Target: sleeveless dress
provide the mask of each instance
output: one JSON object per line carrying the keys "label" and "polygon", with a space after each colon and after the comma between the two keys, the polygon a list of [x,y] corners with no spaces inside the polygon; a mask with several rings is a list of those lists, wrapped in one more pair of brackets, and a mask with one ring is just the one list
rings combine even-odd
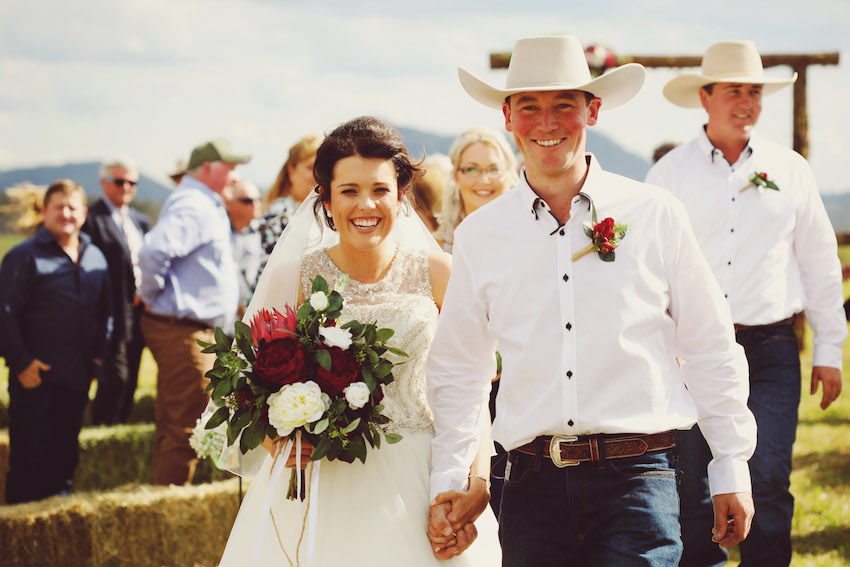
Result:
{"label": "sleeveless dress", "polygon": [[[489,507],[475,523],[480,537],[460,556],[445,562],[434,557],[426,534],[429,505],[429,484],[433,419],[426,399],[425,364],[437,323],[438,311],[432,297],[426,252],[399,249],[382,281],[366,285],[351,278],[342,292],[345,303],[340,321],[373,322],[396,331],[389,343],[410,356],[393,369],[394,381],[384,388],[385,413],[391,420],[385,431],[402,434],[403,440],[393,445],[382,443],[380,451],[369,448],[365,463],[321,460],[318,483],[311,487],[311,497],[303,502],[285,500],[290,474],[287,468],[274,486],[269,486],[272,458],[267,458],[242,503],[220,565],[249,567],[256,558],[256,565],[269,566],[307,565],[308,547],[312,547],[313,567],[340,567],[497,566],[502,564],[496,521]],[[301,283],[305,298],[310,296],[310,278],[321,274],[331,286],[343,275],[323,249],[303,257],[301,264]],[[271,523],[258,543],[258,535],[269,518],[262,507],[271,490]],[[309,533],[308,506],[317,506],[314,535]],[[397,363],[403,358],[388,354]]]}

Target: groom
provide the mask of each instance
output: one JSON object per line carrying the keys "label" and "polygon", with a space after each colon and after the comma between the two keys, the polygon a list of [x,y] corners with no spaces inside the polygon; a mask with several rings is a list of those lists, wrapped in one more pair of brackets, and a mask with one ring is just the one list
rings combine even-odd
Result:
{"label": "groom", "polygon": [[502,380],[492,437],[510,451],[499,521],[505,566],[560,565],[567,563],[677,565],[681,552],[675,466],[677,431],[698,423],[714,452],[709,474],[715,514],[714,541],[727,548],[746,538],[753,513],[748,461],[755,447],[755,423],[747,405],[747,368],[742,349],[735,343],[730,312],[694,237],[682,205],[662,190],[603,171],[595,157],[585,152],[586,128],[596,124],[600,110],[622,105],[639,92],[646,74],[641,66],[629,63],[592,80],[578,38],[562,36],[522,39],[515,46],[504,90],[493,88],[460,68],[461,85],[477,102],[501,110],[526,163],[519,185],[467,218],[455,233],[453,268],[428,365],[428,396],[435,418],[430,492],[440,501],[461,500],[477,444],[478,423],[494,371],[492,353],[498,347],[503,359]]}

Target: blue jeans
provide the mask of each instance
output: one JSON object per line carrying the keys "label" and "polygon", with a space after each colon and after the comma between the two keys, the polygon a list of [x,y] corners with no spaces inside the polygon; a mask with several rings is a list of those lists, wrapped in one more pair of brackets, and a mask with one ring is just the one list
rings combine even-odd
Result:
{"label": "blue jeans", "polygon": [[[750,377],[750,394],[748,404],[755,417],[758,430],[756,450],[749,463],[752,480],[755,514],[750,534],[740,545],[742,567],[763,565],[778,566],[791,564],[791,528],[794,500],[789,490],[793,446],[796,436],[801,385],[799,353],[791,324],[740,331],[735,336],[743,347],[748,361]],[[683,511],[702,508],[703,514],[682,514],[682,531],[685,544],[684,559],[695,558],[684,566],[724,564],[698,561],[700,551],[711,545],[711,525],[706,531],[704,518],[711,506],[705,476],[710,454],[691,445],[705,442],[698,432],[692,436],[680,435],[682,485],[680,494]],[[687,470],[699,470],[701,475],[688,475]]]}
{"label": "blue jeans", "polygon": [[503,551],[503,567],[531,566],[538,567],[573,565],[609,567],[647,565],[677,565],[681,552],[676,485],[675,449],[629,458],[615,459],[596,464],[588,463],[559,469],[548,459],[512,452],[502,497],[499,530]]}

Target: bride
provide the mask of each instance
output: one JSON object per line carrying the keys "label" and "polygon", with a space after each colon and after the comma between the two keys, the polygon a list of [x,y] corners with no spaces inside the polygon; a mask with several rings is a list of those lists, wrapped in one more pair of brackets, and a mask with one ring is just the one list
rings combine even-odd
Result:
{"label": "bride", "polygon": [[[408,187],[419,171],[404,147],[398,132],[375,118],[361,116],[333,130],[318,150],[314,171],[319,186],[294,215],[271,256],[245,317],[246,322],[260,308],[284,310],[286,304],[299,305],[310,292],[310,279],[321,274],[331,286],[345,273],[351,278],[341,292],[345,302],[340,322],[355,319],[395,330],[391,344],[409,354],[394,370],[395,381],[385,388],[384,413],[392,419],[386,430],[403,435],[399,443],[369,451],[365,463],[321,460],[306,466],[307,497],[303,502],[285,499],[290,473],[281,474],[272,457],[283,443],[269,441],[243,457],[232,445],[221,458],[237,473],[255,476],[231,532],[220,565],[406,566],[442,565],[447,550],[430,546],[426,533],[429,514],[429,475],[433,420],[425,393],[425,365],[450,271],[450,262],[404,200]],[[470,466],[470,488],[463,505],[482,515],[477,521],[478,539],[462,554],[450,560],[449,565],[500,565],[496,520],[488,508],[489,440],[484,436],[478,458]],[[457,534],[456,543],[461,549],[476,532],[469,524]],[[313,448],[304,442],[301,455],[309,456]],[[295,466],[294,455],[285,465]]]}

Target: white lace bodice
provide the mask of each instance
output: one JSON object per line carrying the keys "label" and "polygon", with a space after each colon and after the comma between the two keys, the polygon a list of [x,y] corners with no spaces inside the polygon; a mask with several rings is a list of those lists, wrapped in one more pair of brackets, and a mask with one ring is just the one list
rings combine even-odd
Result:
{"label": "white lace bodice", "polygon": [[[378,282],[369,284],[350,279],[342,293],[344,300],[341,323],[354,319],[363,323],[375,322],[379,328],[392,328],[395,333],[388,343],[410,355],[407,359],[389,353],[385,355],[393,362],[405,362],[393,368],[394,381],[384,388],[384,413],[393,421],[385,427],[387,431],[433,431],[433,418],[426,399],[425,364],[437,323],[438,311],[432,296],[426,252],[399,248],[384,278]],[[331,288],[343,273],[333,262],[324,248],[305,256],[301,263],[301,283],[304,297],[309,297],[311,290],[310,278],[318,274],[325,278]]]}

